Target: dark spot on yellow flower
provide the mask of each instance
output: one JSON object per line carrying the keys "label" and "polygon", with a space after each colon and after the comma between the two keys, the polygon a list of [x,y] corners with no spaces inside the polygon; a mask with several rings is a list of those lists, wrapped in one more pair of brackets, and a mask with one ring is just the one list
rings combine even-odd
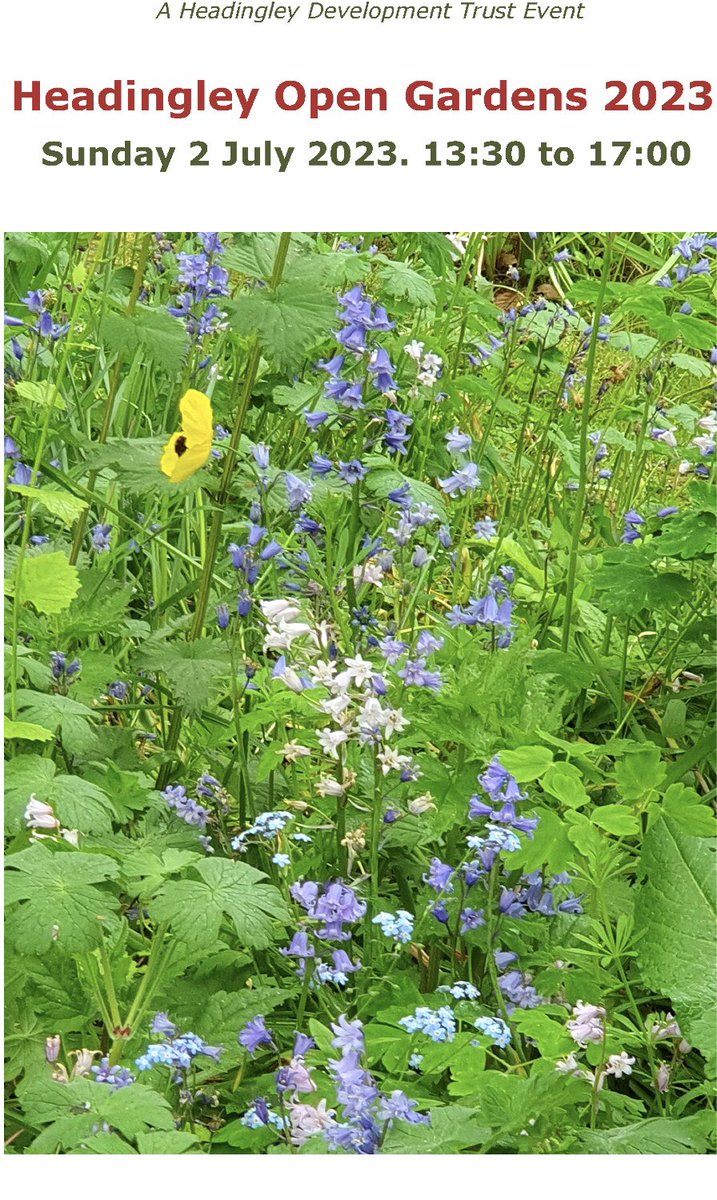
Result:
{"label": "dark spot on yellow flower", "polygon": [[175,440],[174,448],[176,455],[180,457],[187,451],[187,444],[185,435],[181,434]]}

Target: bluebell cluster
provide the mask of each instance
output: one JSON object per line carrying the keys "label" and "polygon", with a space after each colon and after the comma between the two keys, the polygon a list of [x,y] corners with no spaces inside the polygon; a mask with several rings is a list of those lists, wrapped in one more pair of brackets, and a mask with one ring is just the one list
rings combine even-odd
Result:
{"label": "bluebell cluster", "polygon": [[184,321],[188,333],[195,342],[199,342],[214,331],[224,314],[214,299],[229,296],[229,273],[218,261],[225,251],[217,233],[206,232],[197,234],[202,246],[202,251],[194,253],[181,252],[177,255],[178,281],[183,288],[173,304],[167,306],[170,314]]}
{"label": "bluebell cluster", "polygon": [[149,1044],[144,1054],[135,1060],[138,1071],[147,1071],[156,1066],[165,1066],[173,1071],[174,1082],[183,1082],[187,1072],[199,1055],[218,1061],[223,1051],[222,1047],[208,1045],[203,1039],[193,1032],[181,1033],[165,1013],[158,1013],[152,1021],[151,1032],[164,1038],[161,1042]]}

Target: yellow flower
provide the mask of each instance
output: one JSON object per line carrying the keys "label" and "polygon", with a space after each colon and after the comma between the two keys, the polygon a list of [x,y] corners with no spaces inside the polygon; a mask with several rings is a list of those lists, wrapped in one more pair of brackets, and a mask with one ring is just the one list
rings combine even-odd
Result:
{"label": "yellow flower", "polygon": [[179,404],[182,421],[181,430],[172,435],[163,452],[160,464],[162,472],[167,475],[172,483],[183,482],[208,462],[211,453],[213,437],[213,417],[210,400],[206,395],[192,388],[184,394]]}

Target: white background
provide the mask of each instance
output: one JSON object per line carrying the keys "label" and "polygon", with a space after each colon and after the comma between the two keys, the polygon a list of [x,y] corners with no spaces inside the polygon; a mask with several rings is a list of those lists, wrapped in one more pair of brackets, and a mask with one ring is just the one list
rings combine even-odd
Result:
{"label": "white background", "polygon": [[[5,173],[3,226],[7,229],[321,228],[326,229],[702,229],[713,225],[717,97],[710,113],[604,113],[605,80],[709,79],[714,67],[714,5],[707,0],[587,0],[584,21],[368,22],[244,22],[155,20],[160,0],[36,0],[7,4],[0,97]],[[310,168],[293,163],[284,175],[266,168],[189,168],[181,150],[166,175],[149,168],[41,167],[41,145],[50,138],[71,145],[114,145],[128,138],[135,144],[187,145],[194,138],[206,140],[218,155],[226,138],[252,146],[266,140],[305,147],[310,139],[394,139],[412,164],[409,168]],[[117,78],[170,88],[205,78],[210,86],[261,86],[262,94],[249,121],[230,114],[206,113],[177,121],[164,114],[12,112],[12,80],[41,80],[44,86],[105,86]],[[433,139],[479,143],[488,138],[570,144],[587,160],[591,141],[629,140],[643,146],[653,140],[689,140],[693,159],[689,167],[545,168],[532,161],[521,167],[429,169],[420,166],[424,143]],[[413,79],[431,79],[438,85],[491,86],[504,76],[512,86],[586,86],[593,103],[585,113],[411,113],[402,102],[405,85]],[[316,86],[385,86],[393,102],[388,113],[332,113],[312,122],[302,113],[280,113],[272,102],[275,84],[288,77]]]}

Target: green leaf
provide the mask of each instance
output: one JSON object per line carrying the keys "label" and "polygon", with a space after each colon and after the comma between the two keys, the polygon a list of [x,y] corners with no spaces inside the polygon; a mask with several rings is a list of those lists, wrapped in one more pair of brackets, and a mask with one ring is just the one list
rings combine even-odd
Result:
{"label": "green leaf", "polygon": [[581,772],[574,764],[566,762],[552,763],[541,779],[541,786],[544,792],[554,796],[569,808],[578,809],[588,803],[590,798],[585,788]]}
{"label": "green leaf", "polygon": [[636,555],[634,563],[620,551],[605,553],[605,565],[597,570],[593,577],[594,586],[600,594],[600,605],[607,614],[624,617],[636,617],[645,609],[668,609],[679,605],[692,596],[692,586],[687,578],[674,572],[658,571]]}
{"label": "green leaf", "polygon": [[663,784],[666,773],[666,765],[661,762],[659,749],[651,744],[634,749],[634,753],[628,754],[616,763],[615,776],[620,796],[631,802],[639,800],[652,791],[658,790]]}
{"label": "green leaf", "polygon": [[101,1135],[105,1124],[127,1139],[134,1140],[155,1130],[166,1135],[174,1131],[174,1120],[169,1101],[158,1093],[138,1082],[124,1088],[113,1089],[85,1078],[64,1084],[46,1078],[31,1081],[17,1089],[23,1108],[31,1125],[48,1125],[33,1143],[31,1153],[52,1153],[59,1149],[71,1152],[85,1147],[96,1152],[121,1152],[119,1139],[114,1142],[111,1150],[93,1144],[96,1132]]}
{"label": "green leaf", "polygon": [[377,255],[379,284],[382,295],[389,299],[405,300],[413,307],[433,307],[436,302],[435,292],[431,284],[417,271],[398,260],[389,260]]}
{"label": "green leaf", "polygon": [[274,291],[266,290],[242,295],[228,306],[231,326],[245,336],[256,336],[265,355],[274,366],[281,370],[288,370],[297,365],[310,349],[329,334],[335,321],[336,301],[330,294],[308,288],[304,282],[288,281]]}
{"label": "green leaf", "polygon": [[386,1137],[382,1150],[386,1154],[446,1154],[457,1153],[480,1145],[490,1136],[490,1129],[481,1123],[476,1109],[452,1105],[444,1108],[431,1108],[430,1113],[431,1125],[412,1125],[401,1122],[395,1122]]}
{"label": "green leaf", "polygon": [[670,817],[663,815],[646,834],[641,853],[641,863],[646,879],[636,898],[635,919],[638,958],[644,983],[654,991],[669,998],[686,1038],[709,1058],[715,1054],[714,1012],[717,1005],[717,962],[714,949],[717,942],[716,841],[687,836]]}
{"label": "green leaf", "polygon": [[668,556],[689,560],[708,554],[713,554],[717,546],[716,527],[717,519],[712,511],[703,512],[692,512],[672,518],[655,544],[655,548],[661,556]]}
{"label": "green leaf", "polygon": [[31,755],[19,755],[8,762],[6,771],[5,828],[12,833],[24,827],[24,812],[31,794],[44,803],[50,804],[63,827],[85,833],[103,834],[111,832],[115,812],[112,802],[106,793],[90,781],[79,776],[57,775],[55,764],[49,759]]}
{"label": "green leaf", "polygon": [[553,757],[552,751],[546,747],[538,745],[539,746],[526,746],[511,750],[501,750],[498,756],[501,763],[516,779],[520,783],[527,783],[540,777],[546,772],[552,763]]}
{"label": "green leaf", "polygon": [[173,317],[164,309],[138,306],[134,313],[120,312],[107,314],[101,324],[100,336],[103,343],[107,348],[127,358],[140,351],[143,363],[152,364],[171,374],[181,368],[188,348],[188,340],[183,322]]}
{"label": "green leaf", "polygon": [[685,833],[694,837],[715,837],[717,830],[715,826],[715,815],[710,804],[704,801],[693,788],[678,783],[670,786],[665,793],[662,802],[663,811]]}
{"label": "green leaf", "polygon": [[36,382],[26,381],[21,381],[16,386],[17,395],[30,403],[43,407],[50,405],[59,410],[64,410],[66,406],[64,399],[51,381],[45,380]]}
{"label": "green leaf", "polygon": [[593,810],[592,819],[595,824],[609,833],[619,837],[637,836],[640,831],[640,823],[636,814],[626,807],[618,803],[598,806]]}
{"label": "green leaf", "polygon": [[709,1122],[709,1116],[705,1113],[679,1119],[651,1118],[616,1128],[597,1131],[581,1130],[579,1137],[582,1150],[587,1154],[703,1154],[709,1149],[709,1129],[705,1116]]}
{"label": "green leaf", "polygon": [[20,740],[37,741],[53,741],[53,732],[39,725],[30,722],[18,721],[5,717],[4,724],[4,735],[6,740],[13,738]]}
{"label": "green leaf", "polygon": [[137,1135],[136,1142],[140,1154],[182,1154],[198,1145],[198,1137],[193,1133],[176,1129],[168,1130],[154,1130]]}
{"label": "green leaf", "polygon": [[77,569],[62,552],[51,552],[25,556],[21,576],[19,593],[17,593],[17,567],[8,589],[20,604],[32,604],[38,612],[51,615],[58,613],[69,606],[79,590],[79,578]]}
{"label": "green leaf", "polygon": [[243,863],[218,859],[202,861],[194,868],[201,880],[184,880],[166,883],[149,907],[151,914],[158,920],[170,922],[176,937],[189,948],[199,950],[205,945],[216,941],[225,915],[229,918],[242,945],[255,949],[268,947],[274,939],[275,922],[288,922],[289,914],[281,895],[275,887],[264,882],[266,875]]}
{"label": "green leaf", "polygon": [[89,752],[96,746],[96,740],[93,726],[97,721],[97,715],[88,707],[69,697],[60,694],[38,692],[27,689],[20,689],[17,694],[18,712],[23,719],[44,727],[53,732],[58,732],[65,749],[72,754]]}
{"label": "green leaf", "polygon": [[8,935],[22,953],[45,954],[53,944],[66,953],[82,954],[100,943],[104,929],[115,927],[118,902],[114,896],[96,886],[116,876],[119,871],[118,865],[105,855],[60,850],[53,852],[43,845],[37,844],[8,858],[5,886],[5,902],[9,907],[7,922]]}
{"label": "green leaf", "polygon": [[45,486],[40,488],[23,485],[10,484],[8,489],[19,494],[32,499],[34,504],[39,505],[52,515],[71,526],[79,515],[88,508],[87,502],[80,499],[68,492],[51,486]]}
{"label": "green leaf", "polygon": [[681,739],[685,735],[687,712],[687,705],[681,699],[673,698],[668,701],[661,722],[661,730],[664,737],[675,740]]}
{"label": "green leaf", "polygon": [[547,649],[535,651],[529,659],[531,669],[540,675],[554,675],[573,690],[590,687],[595,678],[595,667],[574,655],[555,650]]}
{"label": "green leaf", "polygon": [[139,661],[145,670],[164,672],[177,700],[193,712],[200,710],[207,702],[216,683],[228,674],[229,663],[225,644],[218,639],[201,638],[191,642],[171,642],[165,639],[146,642],[139,656]]}

